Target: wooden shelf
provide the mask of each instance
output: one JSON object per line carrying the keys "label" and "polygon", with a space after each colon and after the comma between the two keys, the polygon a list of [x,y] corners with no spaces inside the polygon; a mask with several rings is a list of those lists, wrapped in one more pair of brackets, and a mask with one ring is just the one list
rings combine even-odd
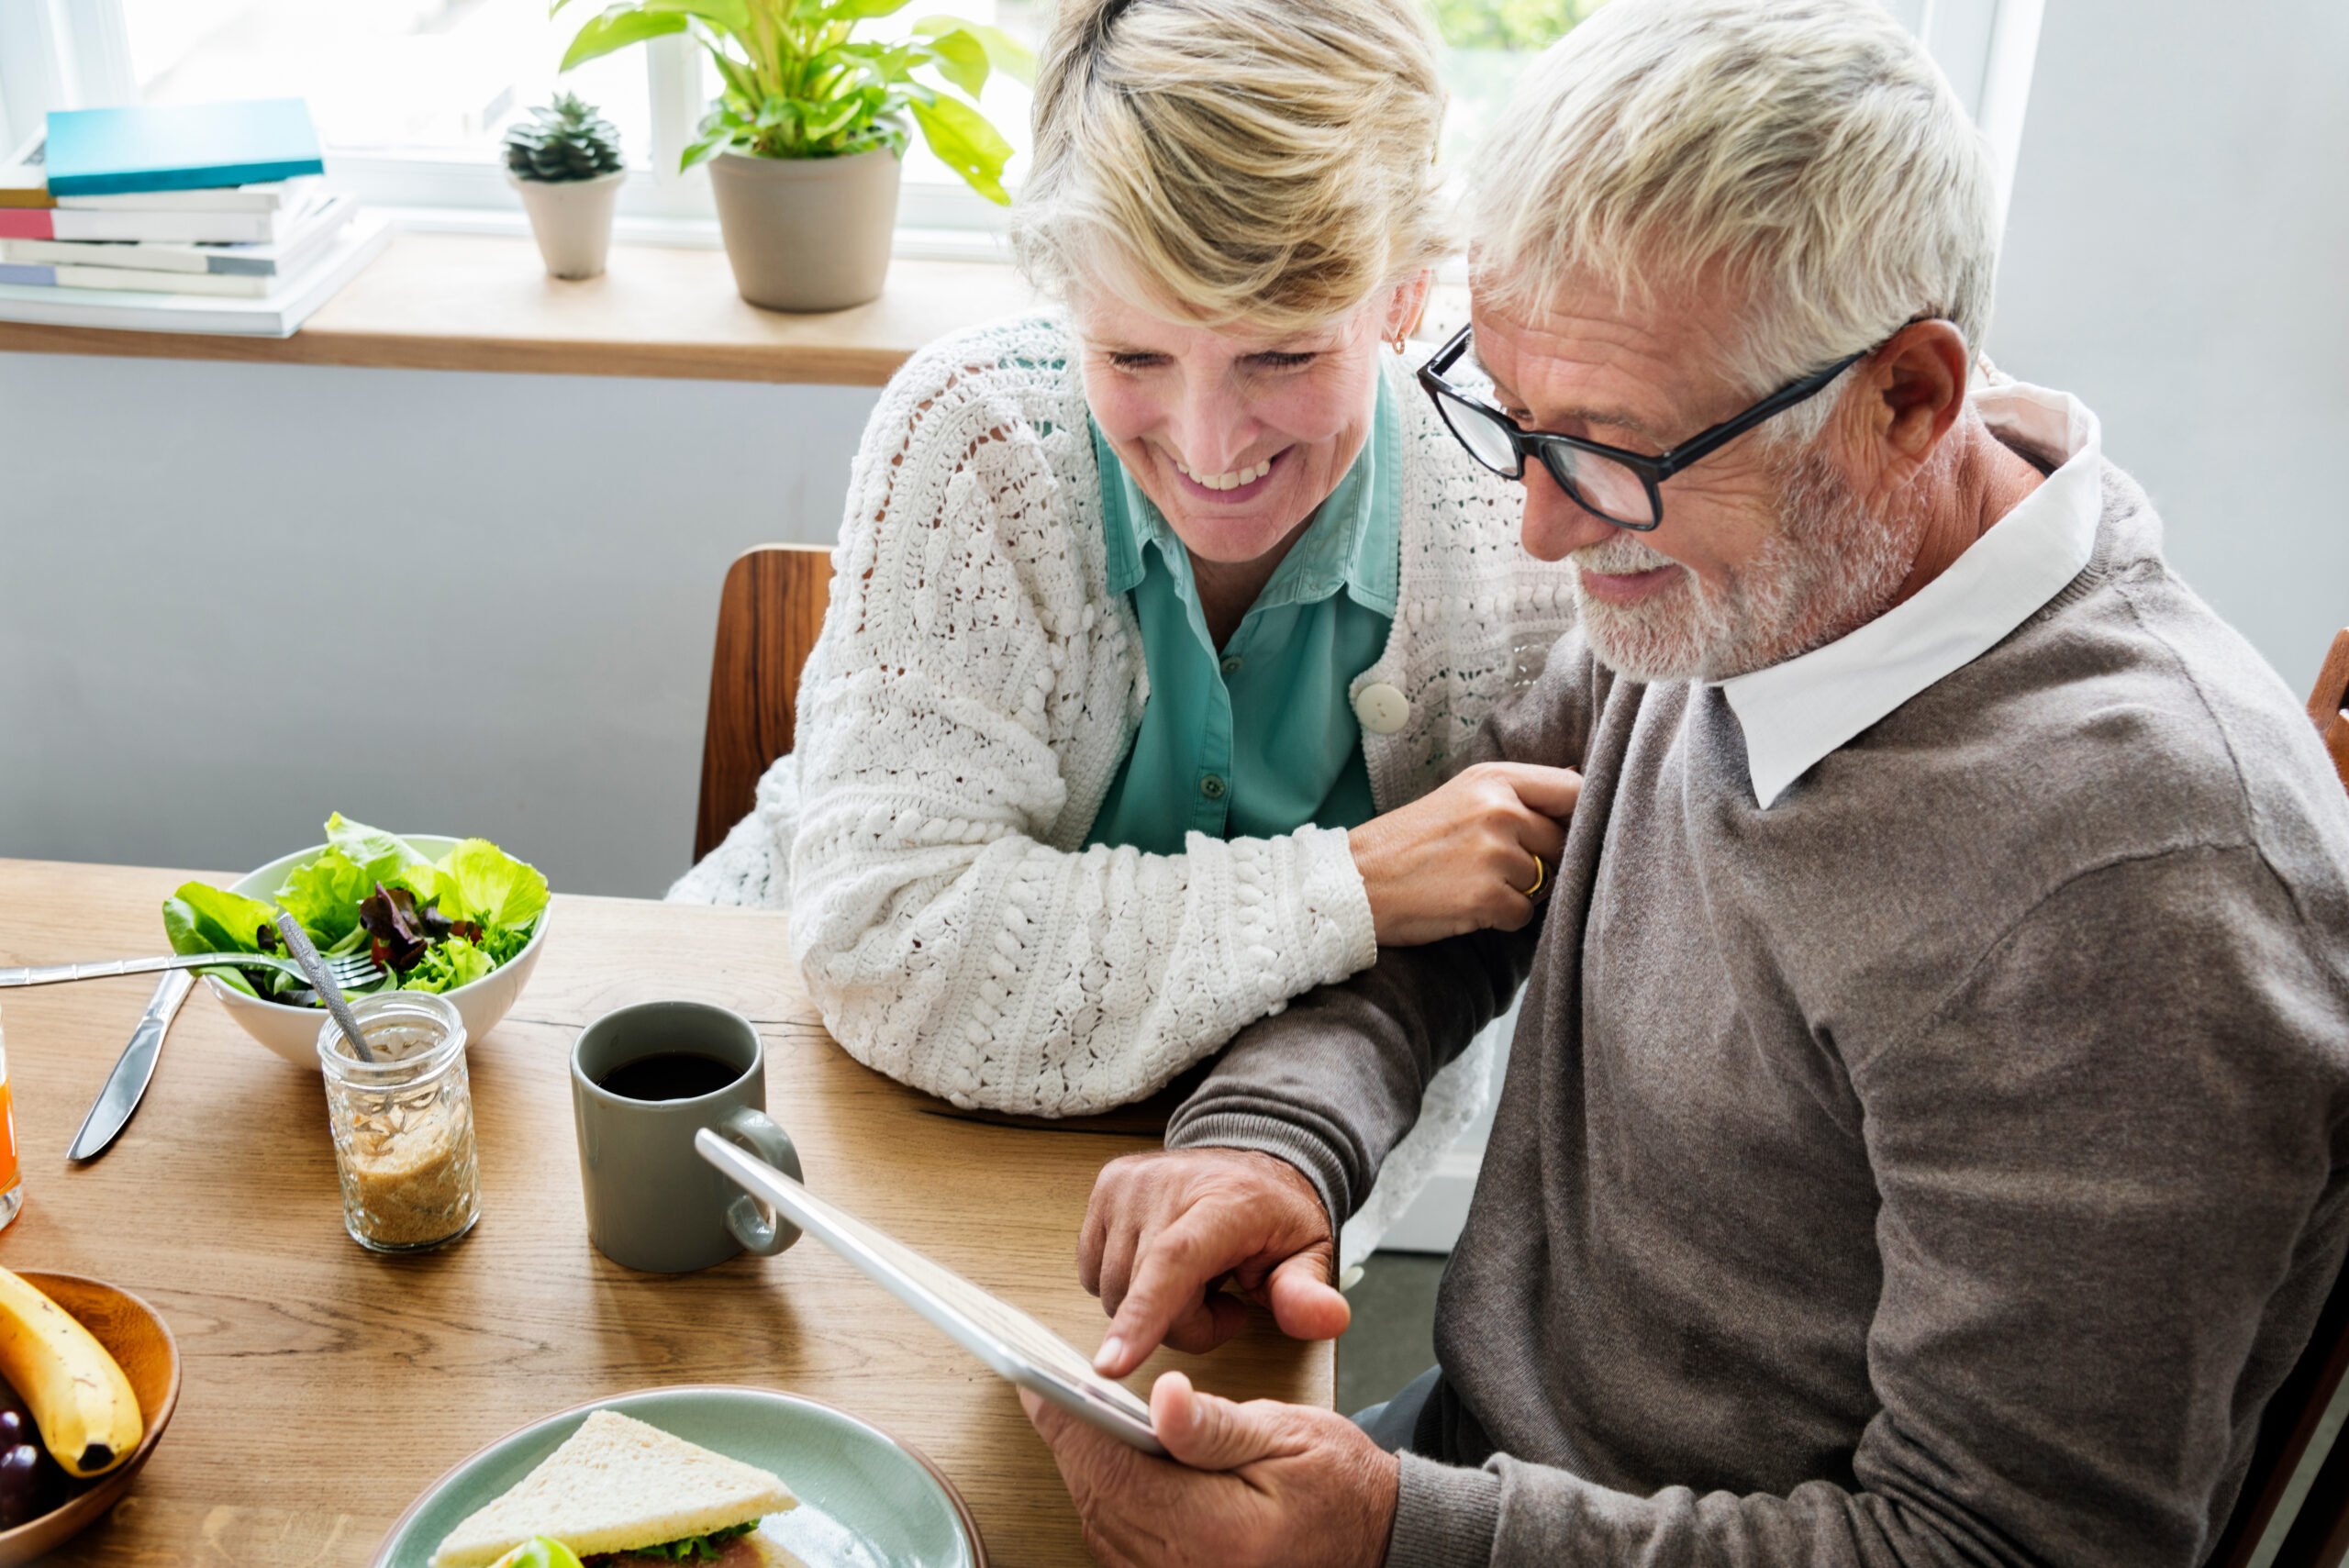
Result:
{"label": "wooden shelf", "polygon": [[571,283],[550,279],[529,239],[405,233],[289,339],[0,324],[0,350],[369,367],[881,385],[917,348],[957,328],[1030,307],[1037,299],[1012,267],[993,263],[895,261],[884,295],[869,305],[829,314],[798,316],[762,310],[740,300],[721,250],[616,246],[605,277]]}

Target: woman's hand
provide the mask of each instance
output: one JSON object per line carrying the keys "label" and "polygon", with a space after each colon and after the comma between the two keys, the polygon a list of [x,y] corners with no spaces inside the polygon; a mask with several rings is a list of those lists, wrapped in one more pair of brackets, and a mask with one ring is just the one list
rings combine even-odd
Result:
{"label": "woman's hand", "polygon": [[1496,762],[1473,765],[1432,793],[1349,831],[1349,844],[1367,893],[1380,946],[1415,946],[1484,929],[1519,929],[1529,922],[1556,868],[1565,835],[1563,820],[1575,808],[1583,779],[1575,770],[1520,763]]}

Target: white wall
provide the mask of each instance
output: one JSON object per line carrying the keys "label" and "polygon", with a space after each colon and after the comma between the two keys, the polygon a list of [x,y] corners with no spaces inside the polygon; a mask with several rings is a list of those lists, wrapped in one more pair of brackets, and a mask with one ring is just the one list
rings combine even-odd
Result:
{"label": "white wall", "polygon": [[875,395],[867,390],[643,380],[449,373],[0,354],[0,854],[242,870],[316,838],[329,808],[395,828],[483,833],[539,863],[562,891],[655,895],[689,862],[715,606],[725,565],[742,547],[774,539],[829,540],[837,532],[849,459]]}
{"label": "white wall", "polygon": [[2108,454],[2143,483],[2164,516],[2174,565],[2305,695],[2332,631],[2349,622],[2349,500],[2340,476],[2349,427],[2349,9],[2339,1],[2054,0],[2046,6],[2015,184],[1989,351],[2009,373],[2077,393],[2103,417]]}

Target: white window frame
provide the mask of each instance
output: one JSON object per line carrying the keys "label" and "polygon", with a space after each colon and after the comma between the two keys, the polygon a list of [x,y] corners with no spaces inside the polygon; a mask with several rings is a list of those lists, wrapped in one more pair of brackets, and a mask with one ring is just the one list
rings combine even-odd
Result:
{"label": "white window frame", "polygon": [[[11,149],[31,136],[46,110],[132,101],[137,92],[121,0],[0,0],[0,120]],[[1987,137],[1996,161],[2002,230],[2045,0],[1884,0],[1926,43]],[[714,247],[718,239],[707,174],[676,168],[704,106],[697,45],[681,36],[651,40],[644,49],[653,123],[649,169],[626,183],[619,193],[618,228],[621,238],[644,242]],[[506,234],[525,233],[527,223],[499,166],[492,160],[346,154],[329,160],[332,177],[371,206],[395,211],[405,227]],[[1004,255],[1004,211],[958,184],[915,183],[901,189],[897,255],[998,258]]]}
{"label": "white window frame", "polygon": [[1890,9],[1924,41],[1991,147],[1998,186],[1998,221],[2003,235],[2043,15],[2044,0],[1887,0]]}

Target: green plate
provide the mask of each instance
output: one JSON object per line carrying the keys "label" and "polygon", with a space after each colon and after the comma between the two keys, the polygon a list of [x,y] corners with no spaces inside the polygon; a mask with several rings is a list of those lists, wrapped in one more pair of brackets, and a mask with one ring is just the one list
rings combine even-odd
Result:
{"label": "green plate", "polygon": [[528,1425],[472,1455],[444,1475],[408,1508],[378,1548],[372,1568],[428,1568],[432,1551],[455,1525],[518,1483],[597,1409],[611,1408],[701,1446],[776,1473],[800,1499],[799,1508],[769,1518],[764,1532],[814,1568],[985,1568],[985,1554],[962,1498],[919,1451],[830,1407],[803,1397],[748,1387],[702,1385],[643,1391],[583,1405]]}

